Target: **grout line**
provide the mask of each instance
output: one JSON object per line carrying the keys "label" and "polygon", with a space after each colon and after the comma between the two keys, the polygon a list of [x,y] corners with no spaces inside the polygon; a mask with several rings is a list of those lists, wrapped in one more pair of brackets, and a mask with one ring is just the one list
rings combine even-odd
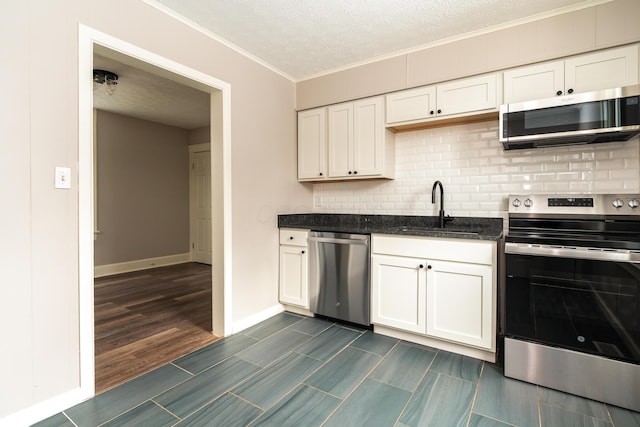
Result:
{"label": "grout line", "polygon": [[152,402],[166,412],[170,414],[176,418],[177,419],[176,424],[184,419],[175,414],[165,407],[157,402],[156,402],[153,398],[148,401]]}
{"label": "grout line", "polygon": [[69,416],[68,414],[67,416],[66,410],[61,412],[75,427],[78,427],[78,424],[73,421]]}
{"label": "grout line", "polygon": [[479,376],[476,385],[476,389],[473,397],[472,400],[467,423],[467,427],[469,427],[471,419],[477,398],[479,393],[480,383],[485,366],[485,361],[482,361],[482,363]]}
{"label": "grout line", "polygon": [[[421,384],[424,380],[428,372],[430,371],[433,364],[440,351],[439,349],[434,349],[435,353],[433,358],[422,375],[420,379],[417,383],[416,386],[412,392],[410,398],[408,399],[396,420],[397,424],[406,411],[410,403],[415,396],[416,391],[417,391]],[[432,372],[438,374],[437,370]],[[401,339],[399,342],[403,342]],[[423,346],[419,345],[422,347],[427,347]]]}
{"label": "grout line", "polygon": [[224,393],[235,397],[256,408],[262,410],[260,411],[266,412],[266,409],[263,408],[254,403],[239,395],[235,393],[230,390]]}
{"label": "grout line", "polygon": [[612,426],[615,427],[615,422],[614,424],[613,418],[610,412],[609,408],[609,404],[603,403],[605,407],[605,410],[607,414],[609,417],[609,422],[611,422]]}
{"label": "grout line", "polygon": [[329,419],[340,409],[351,396],[360,386],[382,362],[391,351],[398,345],[401,340],[397,340],[393,347],[388,351],[386,355],[380,358],[380,359],[369,371],[353,388],[342,400],[338,406],[331,412],[321,424],[323,427]]}
{"label": "grout line", "polygon": [[540,386],[536,385],[536,395],[538,406],[538,423],[539,427],[542,427],[541,407],[541,393]]}
{"label": "grout line", "polygon": [[[189,374],[193,377],[197,375],[199,375],[198,374],[191,372],[186,369],[181,367],[182,366],[176,365],[176,364],[172,362],[174,361],[170,362],[168,364],[173,366]],[[206,370],[210,368],[205,369]],[[204,372],[204,371],[205,370],[201,371]]]}

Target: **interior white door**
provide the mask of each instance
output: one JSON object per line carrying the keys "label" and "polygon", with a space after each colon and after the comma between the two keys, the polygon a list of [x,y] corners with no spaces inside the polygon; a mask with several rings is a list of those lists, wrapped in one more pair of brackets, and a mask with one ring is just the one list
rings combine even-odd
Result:
{"label": "interior white door", "polygon": [[190,222],[191,255],[192,261],[212,265],[212,259],[211,196],[211,156],[210,151],[195,151],[190,154],[190,213],[191,217]]}

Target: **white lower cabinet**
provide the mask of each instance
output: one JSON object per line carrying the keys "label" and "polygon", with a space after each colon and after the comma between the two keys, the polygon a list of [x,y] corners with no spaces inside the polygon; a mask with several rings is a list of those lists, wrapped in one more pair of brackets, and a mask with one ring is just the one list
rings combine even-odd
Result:
{"label": "white lower cabinet", "polygon": [[280,231],[280,239],[281,243],[279,251],[279,301],[283,304],[292,305],[306,309],[309,309],[308,278],[308,250],[306,238],[307,232],[300,230],[283,230]]}
{"label": "white lower cabinet", "polygon": [[373,254],[372,259],[372,323],[391,327],[422,334],[426,333],[426,286],[427,278],[425,265],[426,261],[421,259]]}
{"label": "white lower cabinet", "polygon": [[483,348],[492,349],[492,318],[494,306],[492,302],[493,293],[492,266],[487,266],[458,262],[432,261],[427,272],[427,285],[426,334],[435,337]]}
{"label": "white lower cabinet", "polygon": [[438,341],[448,344],[442,348],[455,351],[451,346],[472,347],[486,353],[495,353],[496,345],[497,293],[496,271],[497,263],[497,243],[493,241],[392,236],[388,235],[372,235],[372,323],[376,326],[413,334],[431,340],[426,344],[438,346]]}

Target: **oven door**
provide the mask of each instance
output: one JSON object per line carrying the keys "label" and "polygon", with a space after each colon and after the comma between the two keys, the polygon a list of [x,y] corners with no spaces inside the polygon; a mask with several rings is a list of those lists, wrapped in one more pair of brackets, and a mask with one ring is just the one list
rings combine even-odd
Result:
{"label": "oven door", "polygon": [[640,364],[640,263],[634,258],[640,254],[621,251],[596,250],[513,243],[506,243],[505,334],[509,337]]}

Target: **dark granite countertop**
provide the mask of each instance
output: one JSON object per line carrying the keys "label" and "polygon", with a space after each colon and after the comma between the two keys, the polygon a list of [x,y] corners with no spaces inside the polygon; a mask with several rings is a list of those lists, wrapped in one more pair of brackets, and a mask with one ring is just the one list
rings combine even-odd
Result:
{"label": "dark granite countertop", "polygon": [[452,221],[447,222],[445,228],[438,228],[438,217],[432,216],[375,215],[312,213],[303,214],[288,214],[278,215],[278,228],[294,228],[309,229],[313,231],[326,231],[347,233],[368,234],[374,233],[449,238],[455,238],[498,241],[502,236],[503,232],[503,218],[463,217],[454,217]]}

